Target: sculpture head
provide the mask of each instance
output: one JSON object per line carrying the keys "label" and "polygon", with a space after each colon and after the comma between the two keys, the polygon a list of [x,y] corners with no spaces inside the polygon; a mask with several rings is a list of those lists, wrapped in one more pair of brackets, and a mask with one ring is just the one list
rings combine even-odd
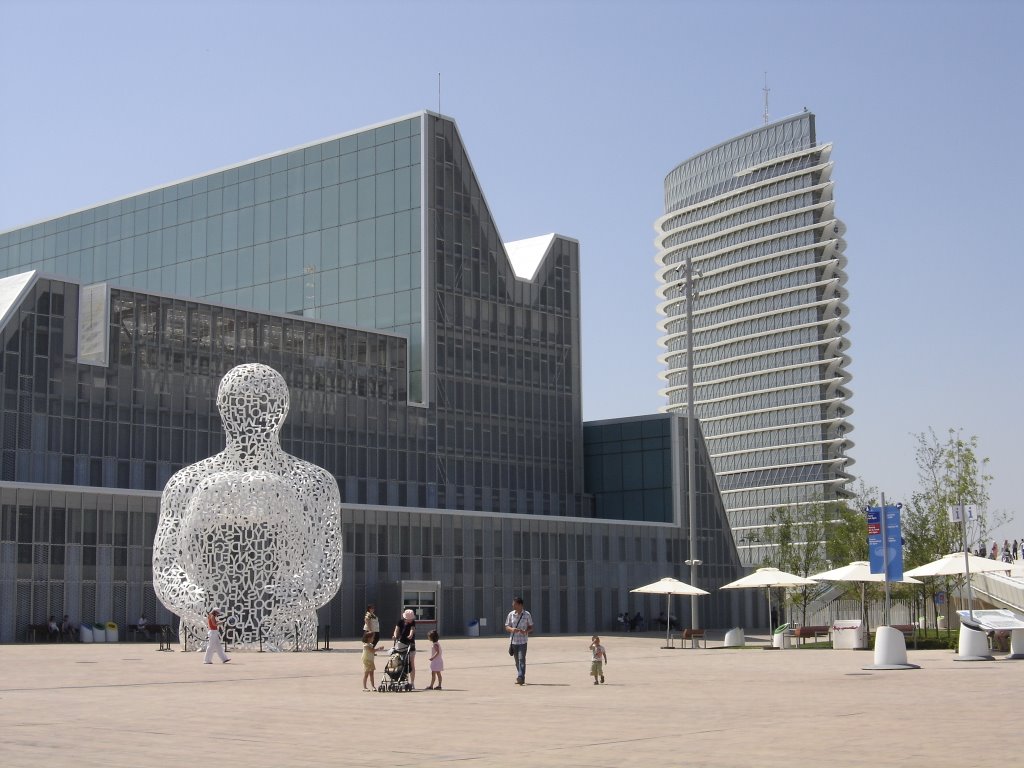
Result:
{"label": "sculpture head", "polygon": [[277,434],[283,424],[289,409],[289,393],[287,385],[282,375],[269,366],[261,364],[243,364],[233,368],[224,375],[218,388],[217,404],[225,431],[229,440],[253,439]]}

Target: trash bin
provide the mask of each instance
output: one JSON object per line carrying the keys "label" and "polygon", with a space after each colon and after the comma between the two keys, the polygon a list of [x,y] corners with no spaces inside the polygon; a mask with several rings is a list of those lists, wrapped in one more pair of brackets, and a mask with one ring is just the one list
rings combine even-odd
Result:
{"label": "trash bin", "polygon": [[90,643],[94,642],[94,638],[92,628],[83,622],[79,628],[80,642],[86,643]]}
{"label": "trash bin", "polygon": [[118,635],[118,627],[116,623],[112,622],[107,622],[105,626],[105,636],[106,642],[118,642],[119,638]]}
{"label": "trash bin", "polygon": [[95,623],[92,628],[94,642],[98,643],[107,641],[106,630],[106,624]]}
{"label": "trash bin", "polygon": [[832,625],[832,643],[833,649],[848,649],[857,650],[868,649],[867,628],[861,620],[843,619],[835,619]]}
{"label": "trash bin", "polygon": [[466,633],[468,637],[479,637],[480,633],[479,625],[479,621],[477,619],[473,619],[468,622],[467,627],[467,633]]}
{"label": "trash bin", "polygon": [[772,646],[779,649],[787,649],[791,647],[790,636],[788,633],[790,625],[787,623],[776,628],[773,633]]}

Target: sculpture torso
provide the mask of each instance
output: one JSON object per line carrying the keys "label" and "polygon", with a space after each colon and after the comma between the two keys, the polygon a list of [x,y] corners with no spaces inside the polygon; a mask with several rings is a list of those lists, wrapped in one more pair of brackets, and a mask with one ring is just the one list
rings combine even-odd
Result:
{"label": "sculpture torso", "polygon": [[335,478],[321,468],[283,452],[278,435],[288,410],[288,389],[281,375],[265,365],[250,364],[235,367],[225,375],[218,391],[218,404],[228,441],[224,451],[180,470],[169,480],[162,495],[160,519],[154,546],[154,586],[161,601],[181,618],[185,629],[201,637],[209,609],[220,608],[236,647],[268,646],[275,649],[296,643],[301,647],[316,646],[316,609],[331,599],[341,584],[340,496]]}

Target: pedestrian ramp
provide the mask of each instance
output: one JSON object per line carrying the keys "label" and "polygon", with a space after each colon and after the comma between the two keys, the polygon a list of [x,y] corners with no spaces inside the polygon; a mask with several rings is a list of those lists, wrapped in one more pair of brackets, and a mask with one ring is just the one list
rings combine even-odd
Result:
{"label": "pedestrian ramp", "polygon": [[971,586],[977,596],[997,607],[1009,609],[1024,616],[1024,573],[1019,566],[1009,575],[992,572],[979,573],[971,575]]}

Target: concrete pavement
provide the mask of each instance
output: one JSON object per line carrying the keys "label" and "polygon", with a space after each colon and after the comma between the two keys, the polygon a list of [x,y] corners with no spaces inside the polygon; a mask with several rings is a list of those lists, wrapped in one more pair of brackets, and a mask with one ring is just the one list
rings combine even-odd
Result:
{"label": "concrete pavement", "polygon": [[[1024,661],[957,663],[951,651],[908,651],[920,670],[869,672],[860,668],[873,662],[871,652],[819,650],[699,649],[661,650],[664,638],[656,633],[603,636],[609,657],[605,685],[594,686],[589,675],[589,636],[535,636],[529,644],[527,685],[518,688],[504,638],[442,638],[446,664],[443,692],[363,693],[358,641],[332,642],[331,652],[269,654],[235,653],[230,664],[203,665],[200,653],[159,652],[150,644],[0,645],[0,766],[150,766],[182,762],[223,766],[435,765],[524,766],[756,766],[760,768],[814,764],[826,766],[1000,765],[1015,754],[1020,720],[1013,702],[1024,681]],[[430,683],[426,652],[419,652],[418,688]]]}

